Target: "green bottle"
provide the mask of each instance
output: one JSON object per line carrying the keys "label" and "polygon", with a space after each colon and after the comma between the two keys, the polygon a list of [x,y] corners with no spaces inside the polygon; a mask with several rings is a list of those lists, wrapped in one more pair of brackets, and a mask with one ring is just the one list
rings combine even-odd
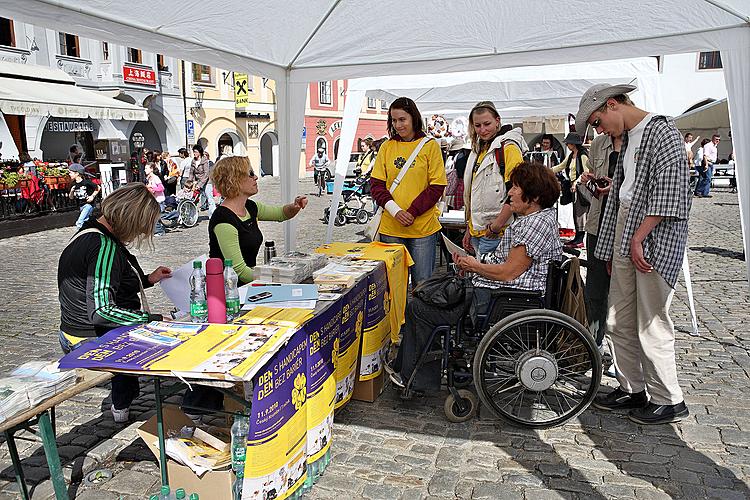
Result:
{"label": "green bottle", "polygon": [[186,496],[185,490],[182,488],[178,488],[176,491],[176,499],[179,500],[184,500]]}
{"label": "green bottle", "polygon": [[189,500],[199,500],[199,495],[196,493],[192,493],[189,498]]}

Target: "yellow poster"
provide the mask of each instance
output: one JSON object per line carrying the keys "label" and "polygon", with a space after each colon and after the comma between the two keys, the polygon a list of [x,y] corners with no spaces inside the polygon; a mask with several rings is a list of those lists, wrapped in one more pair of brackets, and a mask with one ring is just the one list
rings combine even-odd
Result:
{"label": "yellow poster", "polygon": [[235,106],[237,108],[244,108],[248,106],[249,94],[249,88],[248,75],[245,73],[234,73]]}

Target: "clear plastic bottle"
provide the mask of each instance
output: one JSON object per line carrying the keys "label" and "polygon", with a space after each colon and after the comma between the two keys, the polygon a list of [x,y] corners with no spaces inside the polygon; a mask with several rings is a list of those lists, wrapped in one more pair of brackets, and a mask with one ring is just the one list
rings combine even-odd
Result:
{"label": "clear plastic bottle", "polygon": [[184,489],[182,488],[178,488],[175,492],[175,496],[176,500],[184,500],[186,497],[186,493]]}
{"label": "clear plastic bottle", "polygon": [[193,271],[190,277],[189,281],[191,289],[190,294],[190,311],[191,321],[197,323],[202,323],[206,321],[208,312],[206,294],[206,278],[202,268],[202,261],[193,261]]}
{"label": "clear plastic bottle", "polygon": [[234,421],[231,430],[232,469],[234,470],[236,479],[233,488],[234,500],[240,500],[242,497],[242,488],[244,476],[244,471],[246,455],[247,439],[249,428],[249,418],[245,415],[235,415]]}
{"label": "clear plastic bottle", "polygon": [[238,289],[238,283],[239,279],[237,274],[232,267],[232,259],[224,259],[224,279],[225,285],[226,307],[227,322],[231,322],[233,320],[239,315],[240,307],[240,301]]}
{"label": "clear plastic bottle", "polygon": [[163,485],[160,490],[159,499],[160,500],[172,500],[173,498],[170,491],[170,487],[167,485]]}

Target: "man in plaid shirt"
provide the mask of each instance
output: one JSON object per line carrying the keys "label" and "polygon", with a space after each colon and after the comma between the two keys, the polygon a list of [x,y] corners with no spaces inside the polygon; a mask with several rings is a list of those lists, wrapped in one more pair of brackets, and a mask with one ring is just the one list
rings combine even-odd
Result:
{"label": "man in plaid shirt", "polygon": [[688,217],[691,201],[686,150],[680,133],[671,118],[649,113],[634,106],[627,95],[635,86],[599,84],[588,89],[581,100],[576,120],[576,130],[584,130],[589,124],[599,133],[622,137],[623,143],[612,183],[607,205],[602,220],[595,256],[611,263],[612,270],[607,327],[613,346],[613,356],[620,386],[611,393],[597,397],[593,406],[606,410],[630,409],[629,419],[642,424],[658,424],[678,421],[689,415],[678,381],[674,347],[675,333],[669,310],[677,277],[683,261],[688,232]]}

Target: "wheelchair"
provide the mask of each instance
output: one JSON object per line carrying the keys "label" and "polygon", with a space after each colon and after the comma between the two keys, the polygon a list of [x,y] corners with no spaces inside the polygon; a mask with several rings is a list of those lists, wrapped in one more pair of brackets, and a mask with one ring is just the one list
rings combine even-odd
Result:
{"label": "wheelchair", "polygon": [[[445,417],[452,422],[468,421],[479,413],[479,402],[499,418],[518,426],[541,429],[558,426],[579,415],[587,408],[596,395],[602,377],[602,360],[594,339],[582,324],[559,311],[564,297],[571,262],[570,258],[562,262],[550,262],[545,293],[506,288],[493,290],[487,313],[478,316],[474,322],[467,314],[455,325],[442,325],[435,327],[401,396],[408,398],[415,392],[411,388],[416,374],[425,362],[440,360],[449,393],[444,404]],[[474,384],[476,395],[468,387]]]}
{"label": "wheelchair", "polygon": [[186,228],[194,227],[198,223],[199,213],[198,205],[200,201],[200,191],[195,191],[191,198],[186,198],[178,200],[170,196],[165,204],[167,208],[161,217],[161,221],[164,226],[171,229],[181,225]]}

